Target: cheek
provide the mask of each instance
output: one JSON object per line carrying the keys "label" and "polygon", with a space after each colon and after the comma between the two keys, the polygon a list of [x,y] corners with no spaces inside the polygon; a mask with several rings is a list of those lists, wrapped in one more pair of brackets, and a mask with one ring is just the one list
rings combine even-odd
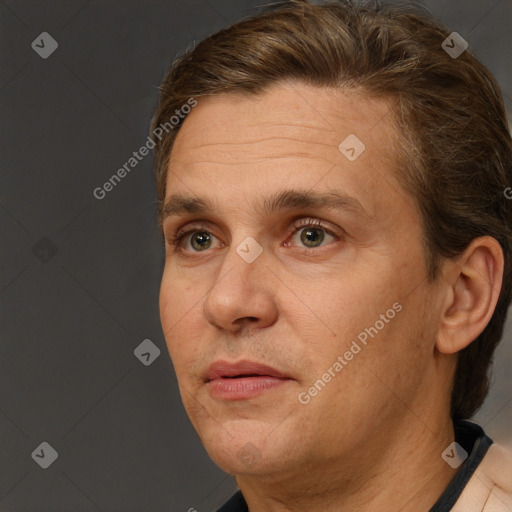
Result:
{"label": "cheek", "polygon": [[165,269],[160,289],[159,302],[161,324],[169,354],[173,363],[178,378],[187,378],[188,372],[196,359],[200,356],[199,351],[201,335],[204,328],[204,317],[202,313],[202,303],[201,298],[205,293],[196,286],[191,286],[190,281],[181,280]]}
{"label": "cheek", "polygon": [[168,264],[164,268],[160,289],[159,300],[160,316],[163,329],[165,334],[180,327],[180,324],[187,321],[188,315],[194,313],[197,308],[200,308],[200,300],[204,292],[200,287],[198,283],[194,283],[189,279],[182,277]]}
{"label": "cheek", "polygon": [[160,317],[163,333],[168,346],[169,348],[169,341],[172,337],[172,332],[177,322],[179,303],[177,299],[177,295],[176,288],[173,284],[171,279],[164,273],[160,288],[159,303]]}
{"label": "cheek", "polygon": [[317,299],[316,304],[311,306],[318,309],[320,317],[329,327],[333,331],[332,335],[336,349],[340,350],[363,330],[374,323],[385,310],[391,306],[393,302],[390,297],[389,288],[386,283],[379,282],[376,276],[366,271],[353,271],[344,275],[335,281],[331,280],[321,292],[317,291]]}
{"label": "cheek", "polygon": [[160,289],[159,303],[161,324],[165,339],[171,359],[175,363],[176,357],[182,355],[182,349],[184,345],[182,336],[180,334],[181,324],[186,321],[186,299],[179,292],[179,288],[169,274],[164,272]]}
{"label": "cheek", "polygon": [[[380,397],[379,402],[392,404],[392,406],[401,410],[411,402],[422,383],[431,352],[431,329],[429,325],[429,313],[425,305],[426,298],[420,289],[407,297],[397,297],[396,303],[400,304],[401,308],[385,326],[371,337],[367,337],[367,343],[362,350],[353,369],[359,373],[371,388],[373,398]],[[376,324],[374,319],[371,325],[380,326]],[[387,314],[385,308],[381,313]]]}
{"label": "cheek", "polygon": [[[344,388],[350,382],[353,390],[361,390],[368,389],[369,382],[375,380],[374,371],[386,372],[386,366],[397,366],[403,360],[406,341],[404,336],[410,328],[411,318],[404,318],[406,305],[402,303],[399,290],[392,286],[392,275],[366,269],[362,272],[350,272],[335,281],[331,280],[320,296],[319,289],[309,296],[308,303],[311,309],[317,312],[322,322],[317,323],[323,335],[317,330],[317,337],[312,330],[307,339],[306,351],[313,371],[307,376],[311,379],[318,379],[330,369],[340,356],[348,363],[342,362],[344,370],[339,370],[329,386],[333,391],[339,384]],[[315,302],[312,297],[317,297]]]}

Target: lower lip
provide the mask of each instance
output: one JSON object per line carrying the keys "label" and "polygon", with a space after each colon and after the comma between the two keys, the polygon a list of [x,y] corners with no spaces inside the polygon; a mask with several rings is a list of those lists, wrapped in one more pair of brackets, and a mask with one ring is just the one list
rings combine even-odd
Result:
{"label": "lower lip", "polygon": [[267,391],[274,389],[289,381],[290,379],[279,378],[268,376],[262,376],[258,377],[224,378],[219,378],[209,381],[209,390],[212,397],[227,400],[238,400],[252,398],[260,395]]}

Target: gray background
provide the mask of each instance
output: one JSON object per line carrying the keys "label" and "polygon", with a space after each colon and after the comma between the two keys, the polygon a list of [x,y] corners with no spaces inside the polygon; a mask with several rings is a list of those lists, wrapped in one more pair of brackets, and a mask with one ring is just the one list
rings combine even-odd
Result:
{"label": "gray background", "polygon": [[[147,157],[103,200],[94,199],[91,191],[102,184],[147,140],[149,120],[156,105],[157,87],[174,56],[194,40],[198,40],[245,16],[264,1],[152,0],[148,2],[7,0],[0,3],[0,94],[2,134],[0,156],[0,262],[1,339],[0,344],[0,511],[15,511],[163,511],[214,511],[236,488],[234,480],[211,463],[184,413],[159,321],[158,292],[164,257],[156,221],[156,196],[153,181],[152,156]],[[443,6],[439,0],[425,3],[450,29],[459,32],[500,81],[510,113],[511,106],[512,4],[510,0],[472,1],[458,0]],[[476,419],[496,441],[512,446],[511,321],[497,354],[493,390]],[[30,45],[45,30],[60,45],[48,59],[42,59]],[[43,470],[31,455],[42,442],[47,442],[59,453],[56,462]],[[133,355],[135,348],[149,338],[162,352],[148,367]]]}

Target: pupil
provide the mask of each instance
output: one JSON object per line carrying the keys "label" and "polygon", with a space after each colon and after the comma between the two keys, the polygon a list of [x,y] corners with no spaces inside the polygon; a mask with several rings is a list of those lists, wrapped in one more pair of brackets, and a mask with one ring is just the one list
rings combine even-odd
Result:
{"label": "pupil", "polygon": [[314,245],[315,243],[316,242],[320,242],[323,240],[324,236],[323,231],[315,228],[313,229],[307,229],[302,232],[301,238],[303,242],[306,246],[307,244],[308,246],[311,241]]}
{"label": "pupil", "polygon": [[[209,235],[205,232],[197,232],[192,238],[192,244],[196,249],[203,250],[208,247],[209,243],[208,245],[204,245],[201,243],[205,242],[209,242],[211,240],[210,239]],[[198,242],[198,245],[196,245],[196,242]]]}

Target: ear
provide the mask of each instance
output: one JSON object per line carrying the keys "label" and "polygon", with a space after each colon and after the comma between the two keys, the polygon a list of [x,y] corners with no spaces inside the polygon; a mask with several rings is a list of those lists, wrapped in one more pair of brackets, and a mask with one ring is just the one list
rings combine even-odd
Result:
{"label": "ear", "polygon": [[493,315],[501,290],[504,268],[504,258],[502,248],[497,240],[488,236],[473,239],[463,253],[454,260],[448,260],[444,263],[442,272],[444,281],[442,286],[445,300],[442,308],[438,334],[435,345],[438,351],[445,354],[453,354],[463,349],[478,337],[487,325]]}

